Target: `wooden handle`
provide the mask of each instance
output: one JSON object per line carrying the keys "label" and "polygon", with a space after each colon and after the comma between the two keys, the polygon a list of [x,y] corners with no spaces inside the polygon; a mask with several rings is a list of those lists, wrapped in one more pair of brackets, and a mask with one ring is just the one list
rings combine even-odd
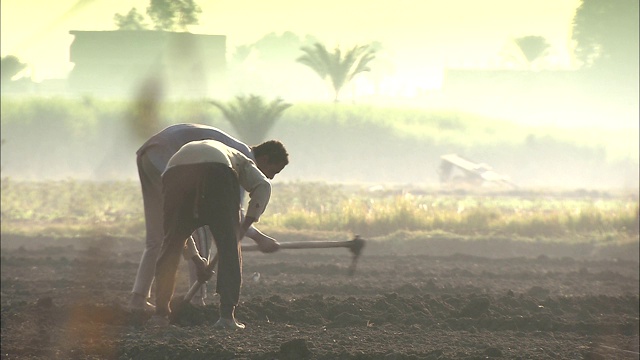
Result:
{"label": "wooden handle", "polygon": [[[349,247],[352,245],[352,241],[303,241],[301,242],[284,242],[280,243],[280,249],[309,249],[326,248]],[[243,252],[246,251],[257,251],[260,249],[256,243],[251,245],[244,245],[241,247]]]}
{"label": "wooden handle", "polygon": [[[183,298],[183,302],[189,302],[205,282],[196,281],[190,288]],[[216,253],[214,257],[209,263],[206,268],[207,271],[213,272],[216,265],[217,265],[218,259],[218,254]]]}

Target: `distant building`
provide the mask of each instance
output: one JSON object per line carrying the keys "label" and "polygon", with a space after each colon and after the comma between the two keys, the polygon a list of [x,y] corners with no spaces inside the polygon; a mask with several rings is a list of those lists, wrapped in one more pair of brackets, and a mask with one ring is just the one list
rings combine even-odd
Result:
{"label": "distant building", "polygon": [[69,31],[75,38],[70,48],[70,61],[75,65],[69,76],[69,89],[75,93],[115,96],[129,96],[139,91],[144,84],[156,84],[166,96],[193,97],[210,96],[226,89],[226,35],[205,35],[182,32],[172,32],[148,30],[118,30],[116,31]]}

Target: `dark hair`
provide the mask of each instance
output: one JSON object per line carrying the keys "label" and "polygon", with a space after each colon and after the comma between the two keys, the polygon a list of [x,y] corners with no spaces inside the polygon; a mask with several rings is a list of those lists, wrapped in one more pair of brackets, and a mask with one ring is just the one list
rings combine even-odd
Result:
{"label": "dark hair", "polygon": [[289,163],[288,154],[284,146],[280,141],[276,140],[269,140],[255,146],[252,146],[252,150],[255,157],[257,158],[264,155],[268,156],[270,163],[280,163],[284,162],[285,166]]}

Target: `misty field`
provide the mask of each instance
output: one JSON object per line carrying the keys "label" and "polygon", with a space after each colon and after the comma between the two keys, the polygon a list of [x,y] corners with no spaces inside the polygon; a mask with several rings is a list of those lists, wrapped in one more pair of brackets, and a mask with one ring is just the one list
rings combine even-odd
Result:
{"label": "misty field", "polygon": [[[168,329],[155,329],[144,325],[150,315],[131,312],[126,306],[144,245],[144,229],[139,184],[133,180],[100,182],[71,180],[33,182],[4,178],[2,182],[2,354],[5,359],[153,359],[164,358],[265,360],[270,359],[344,360],[521,358],[586,359],[635,359],[638,354],[638,196],[624,192],[431,189],[308,182],[274,183],[272,200],[258,227],[280,241],[347,240],[357,232],[367,241],[352,276],[347,274],[353,255],[346,249],[281,250],[273,254],[243,253],[243,287],[236,316],[248,325],[246,330],[222,333],[210,327],[218,318],[218,300],[211,285],[205,307],[186,306]],[[188,290],[185,262],[181,262],[176,296]]]}
{"label": "misty field", "polygon": [[[636,189],[638,182],[638,131],[573,128],[524,127],[508,119],[495,119],[448,109],[403,108],[356,104],[295,103],[265,136],[281,140],[288,148],[292,163],[279,176],[278,181],[387,184],[414,184],[420,186],[438,186],[439,182],[437,171],[442,154],[456,153],[476,162],[486,163],[521,187],[543,189],[551,188],[593,190],[612,189]],[[59,179],[111,180],[136,179],[135,151],[152,134],[171,124],[193,122],[215,126],[235,136],[232,128],[219,111],[205,101],[167,101],[157,105],[154,116],[155,122],[139,123],[137,113],[142,110],[132,102],[115,100],[48,98],[3,98],[1,107],[2,145],[2,176],[17,179],[40,180]]]}
{"label": "misty field", "polygon": [[[591,359],[607,358],[638,359],[638,292],[639,222],[637,132],[527,128],[508,122],[450,110],[401,109],[349,104],[294,104],[266,136],[285,142],[292,161],[273,183],[272,200],[257,227],[282,242],[348,240],[358,233],[366,242],[352,277],[347,272],[355,258],[347,249],[282,250],[272,254],[244,252],[242,298],[235,315],[248,325],[244,332],[220,333],[210,327],[219,315],[215,286],[210,286],[205,307],[189,307],[167,330],[145,327],[149,315],[136,313],[126,308],[145,241],[142,199],[135,167],[135,151],[150,134],[178,121],[213,125],[235,135],[221,115],[202,102],[174,102],[161,105],[157,123],[140,124],[131,103],[90,99],[2,99],[1,227],[2,357],[8,359],[149,359],[163,358],[268,360],[442,359],[515,358]],[[495,171],[509,176],[515,187],[505,188],[489,183],[472,186],[440,182],[438,171],[442,154],[456,153],[492,166]],[[182,261],[176,291],[179,296],[188,290],[186,266]]]}
{"label": "misty field", "polygon": [[[274,183],[273,195],[268,209],[261,221],[261,227],[279,232],[288,231],[334,232],[358,234],[368,237],[382,237],[399,232],[415,232],[425,234],[455,234],[461,236],[506,236],[525,239],[559,239],[563,241],[582,242],[588,241],[621,242],[632,241],[638,234],[638,203],[633,194],[597,192],[588,193],[577,191],[570,192],[544,193],[532,191],[448,191],[419,188],[372,188],[365,186],[306,182]],[[144,224],[141,193],[136,181],[114,181],[102,182],[67,180],[40,182],[19,181],[6,178],[2,180],[2,232],[27,235],[84,236],[107,234],[117,236],[144,237]]]}

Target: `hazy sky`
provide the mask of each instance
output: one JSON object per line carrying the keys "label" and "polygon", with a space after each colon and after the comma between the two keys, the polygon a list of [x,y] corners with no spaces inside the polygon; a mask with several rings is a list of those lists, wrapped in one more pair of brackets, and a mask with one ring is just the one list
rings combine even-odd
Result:
{"label": "hazy sky", "polygon": [[[580,0],[328,0],[321,1],[291,0],[200,0],[199,4],[203,11],[200,17],[200,24],[189,28],[191,32],[227,35],[228,53],[233,53],[234,46],[253,43],[270,32],[292,31],[300,36],[313,35],[331,47],[338,45],[345,47],[377,41],[381,42],[397,68],[411,69],[413,76],[428,78],[445,67],[494,67],[498,65],[501,53],[507,52],[513,38],[530,35],[544,36],[552,46],[550,62],[556,67],[569,68],[571,64],[568,48],[572,19]],[[115,30],[113,16],[117,13],[126,14],[134,5],[142,14],[150,2],[146,0],[2,0],[1,5],[1,56],[14,55],[30,65],[35,80],[66,77],[73,64],[69,63],[69,47],[73,39],[69,30]],[[420,69],[424,74],[416,73],[415,69]]]}

